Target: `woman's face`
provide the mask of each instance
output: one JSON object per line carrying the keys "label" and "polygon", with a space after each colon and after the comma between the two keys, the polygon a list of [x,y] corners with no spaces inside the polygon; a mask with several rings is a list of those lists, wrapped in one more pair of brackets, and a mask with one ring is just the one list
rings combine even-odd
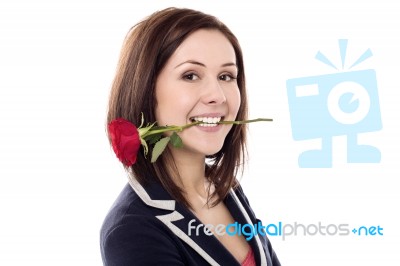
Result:
{"label": "woman's face", "polygon": [[221,120],[235,120],[240,104],[240,94],[236,79],[238,72],[234,48],[226,37],[220,32],[216,30],[208,30],[200,29],[188,36],[176,50],[169,59],[156,80],[156,118],[159,125],[184,125],[196,121],[203,121],[204,123],[184,130],[178,134],[182,139],[184,144],[183,151],[203,155],[211,155],[217,153],[221,148],[228,133],[232,126],[215,124]]}

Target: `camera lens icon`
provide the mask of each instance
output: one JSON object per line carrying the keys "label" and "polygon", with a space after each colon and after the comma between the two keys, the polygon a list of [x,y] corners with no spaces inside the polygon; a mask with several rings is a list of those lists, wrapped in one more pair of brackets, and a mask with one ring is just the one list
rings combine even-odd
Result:
{"label": "camera lens icon", "polygon": [[355,124],[363,120],[367,115],[370,109],[370,105],[371,103],[369,95],[365,88],[358,83],[349,81],[345,82],[342,82],[338,84],[332,89],[328,95],[327,104],[328,110],[332,117],[338,122],[342,124]]}
{"label": "camera lens icon", "polygon": [[379,163],[381,158],[380,152],[376,147],[358,144],[358,134],[377,131],[382,128],[380,108],[375,71],[373,69],[297,78],[287,80],[287,90],[293,140],[300,140],[321,139],[321,149],[304,151],[299,157],[299,166],[309,168],[332,167],[332,138],[336,136],[347,136],[347,163]]}

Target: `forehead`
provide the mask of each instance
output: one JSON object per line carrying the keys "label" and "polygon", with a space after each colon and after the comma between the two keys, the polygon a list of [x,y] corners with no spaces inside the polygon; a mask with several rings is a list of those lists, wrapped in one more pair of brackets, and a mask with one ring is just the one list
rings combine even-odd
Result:
{"label": "forehead", "polygon": [[229,62],[236,63],[236,57],[234,49],[232,45],[225,35],[218,30],[208,29],[201,29],[194,32],[187,37],[178,47],[169,59],[169,63],[178,63],[187,60],[195,60],[203,63],[207,65],[207,61],[210,64],[224,64]]}

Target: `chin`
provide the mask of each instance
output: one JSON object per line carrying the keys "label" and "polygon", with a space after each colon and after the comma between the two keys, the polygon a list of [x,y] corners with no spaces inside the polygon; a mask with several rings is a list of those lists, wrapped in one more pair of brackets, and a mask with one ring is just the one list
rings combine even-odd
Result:
{"label": "chin", "polygon": [[[213,155],[219,152],[222,148],[224,144],[224,138],[217,137],[213,138],[197,138],[197,136],[193,136],[187,137],[185,136],[182,140],[188,151],[203,155],[204,156],[208,156]],[[193,141],[193,139],[197,139],[199,141]]]}
{"label": "chin", "polygon": [[216,148],[215,146],[209,149],[205,150],[204,150],[203,154],[206,156],[211,156],[217,153],[222,149],[222,144],[220,147]]}
{"label": "chin", "polygon": [[[194,153],[200,154],[203,156],[211,156],[217,153],[221,150],[222,146],[222,144],[220,147],[218,146],[204,145],[200,147],[187,147],[189,152]],[[208,146],[210,147],[207,147]]]}

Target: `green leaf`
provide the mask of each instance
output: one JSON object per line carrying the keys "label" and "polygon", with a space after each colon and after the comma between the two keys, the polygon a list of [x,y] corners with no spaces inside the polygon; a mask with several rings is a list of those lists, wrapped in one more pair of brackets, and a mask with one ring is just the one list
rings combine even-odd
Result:
{"label": "green leaf", "polygon": [[139,127],[140,129],[143,125],[144,121],[144,115],[142,111],[141,113],[141,123]]}
{"label": "green leaf", "polygon": [[155,130],[166,129],[169,127],[165,126],[154,126],[153,125],[152,130],[157,131]]}
{"label": "green leaf", "polygon": [[181,138],[180,138],[176,132],[172,132],[174,133],[169,137],[171,138],[171,142],[174,147],[181,148],[183,147],[183,143]]}
{"label": "green leaf", "polygon": [[148,144],[151,145],[156,143],[161,138],[163,133],[157,133],[159,134],[155,134],[147,136],[146,136],[145,140],[148,141]]}
{"label": "green leaf", "polygon": [[156,143],[153,149],[151,161],[153,164],[165,149],[167,145],[170,140],[170,137],[164,137]]}
{"label": "green leaf", "polygon": [[146,136],[146,135],[150,130],[151,129],[152,129],[155,124],[154,122],[153,124],[146,126],[148,127],[140,128],[138,129],[139,135],[140,137],[144,139]]}
{"label": "green leaf", "polygon": [[142,147],[143,146],[145,158],[148,152],[148,146],[146,142],[146,141],[141,138],[140,139]]}

